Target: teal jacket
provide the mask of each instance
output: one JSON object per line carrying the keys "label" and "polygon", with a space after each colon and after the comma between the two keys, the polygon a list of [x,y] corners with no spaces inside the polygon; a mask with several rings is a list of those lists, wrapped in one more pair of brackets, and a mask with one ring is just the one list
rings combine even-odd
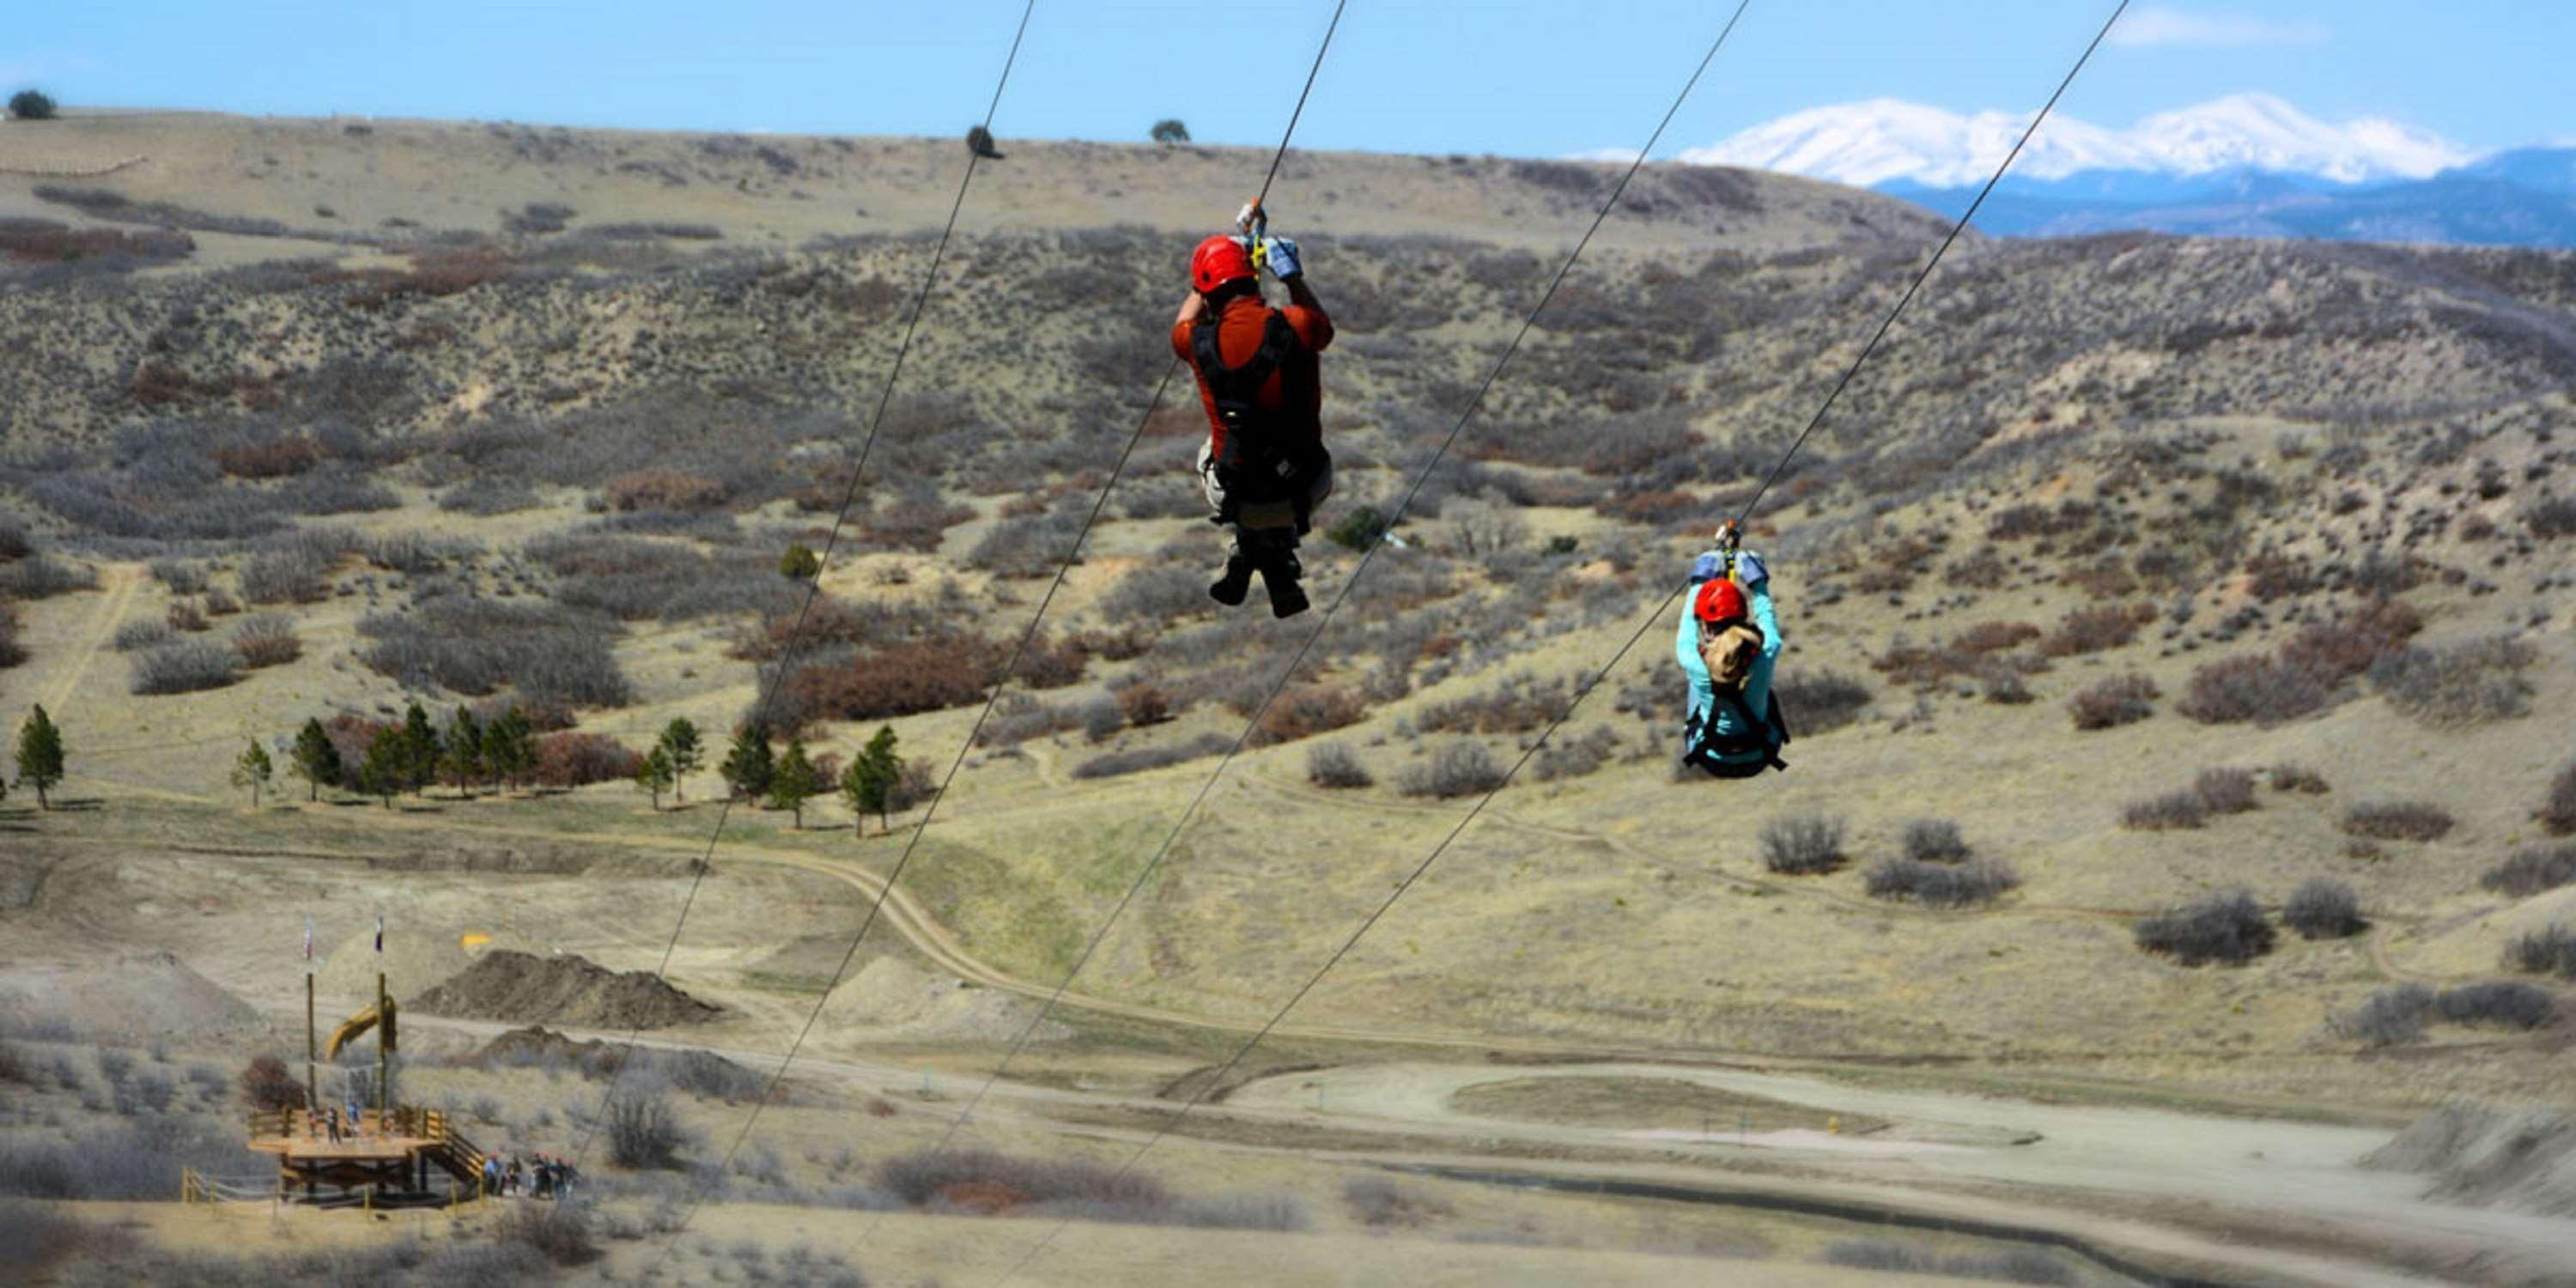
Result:
{"label": "teal jacket", "polygon": [[[1750,618],[1763,634],[1763,645],[1742,686],[1740,712],[1736,704],[1719,702],[1712,677],[1700,653],[1700,629],[1692,607],[1695,596],[1685,596],[1675,636],[1676,657],[1686,676],[1689,691],[1685,725],[1685,755],[1706,736],[1725,742],[1744,737],[1743,712],[1758,720],[1770,709],[1776,666],[1784,644],[1767,578],[1748,587]],[[1726,763],[1757,763],[1769,759],[1764,752],[1748,751],[1716,758]],[[1762,731],[1773,754],[1785,740],[1777,726],[1766,726]]]}

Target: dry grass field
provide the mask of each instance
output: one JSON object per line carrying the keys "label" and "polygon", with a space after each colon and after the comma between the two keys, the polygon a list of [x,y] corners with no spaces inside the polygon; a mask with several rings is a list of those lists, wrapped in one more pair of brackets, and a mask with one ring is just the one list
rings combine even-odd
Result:
{"label": "dry grass field", "polygon": [[[1737,784],[1674,775],[1680,693],[1658,604],[1799,428],[1942,228],[1886,198],[1772,175],[1650,167],[1358,581],[1364,524],[1307,544],[1321,619],[1221,613],[1202,591],[1220,555],[1189,476],[1198,410],[1167,396],[1048,610],[1041,658],[1000,672],[1164,371],[1182,258],[1266,159],[1230,150],[1018,143],[982,169],[879,438],[855,460],[963,152],[953,141],[661,135],[476,124],[125,113],[0,130],[0,717],[45,706],[70,750],[51,810],[17,787],[0,804],[0,1206],[48,1275],[210,1278],[223,1257],[342,1256],[303,1273],[986,1283],[1066,1217],[1030,1282],[2551,1282],[2576,1255],[2566,1156],[2510,1186],[2449,1188],[2356,1161],[2417,1116],[2464,1102],[2565,1116],[2576,934],[2575,256],[2131,237],[1962,244],[1764,505],[1752,531],[1781,597],[1790,772]],[[355,1238],[333,1216],[171,1209],[182,1164],[237,1172],[243,1061],[295,1054],[302,925],[317,921],[325,1023],[370,1000],[378,912],[397,995],[424,993],[496,948],[652,972],[717,1012],[645,1035],[682,1142],[667,1168],[597,1161],[587,1255],[513,1215],[411,1216]],[[1395,509],[1616,171],[1506,159],[1294,154],[1271,201],[1342,332],[1325,365],[1340,488],[1323,524]],[[614,1044],[626,1028],[573,1011],[406,1017],[405,1091],[521,1151],[580,1153],[611,1084],[592,1053],[487,1047],[527,1023]],[[735,804],[701,884],[727,740],[756,704],[804,595],[779,558],[824,543],[854,468],[857,492],[772,723],[844,763],[882,726],[945,800],[858,822],[830,791],[800,811]],[[542,754],[524,782],[372,796],[284,777],[295,733],[319,719],[353,760],[410,705],[535,713]],[[1323,627],[1298,674],[956,1142],[993,1158],[922,1181],[929,1151],[1110,916],[1304,639]],[[1638,629],[1642,640],[1414,889],[1221,1085],[1208,1081]],[[708,764],[658,803],[624,778],[673,719],[703,730]],[[39,1185],[47,1152],[87,1145],[143,1180]],[[1165,1128],[1143,1197],[1096,1175]],[[282,773],[256,809],[228,774],[255,741]],[[732,1144],[809,1014],[820,1018],[743,1150]],[[911,860],[855,953],[850,940],[906,850]]]}

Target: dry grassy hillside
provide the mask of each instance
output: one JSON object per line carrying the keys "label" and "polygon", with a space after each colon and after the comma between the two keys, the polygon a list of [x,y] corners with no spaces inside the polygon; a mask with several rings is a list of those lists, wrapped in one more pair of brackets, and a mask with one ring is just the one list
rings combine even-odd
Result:
{"label": "dry grassy hillside", "polygon": [[[1641,626],[1642,644],[1282,1033],[1319,1041],[1364,1034],[1936,1064],[2126,1096],[2223,1094],[2380,1111],[2472,1094],[2563,1102],[2576,827],[2576,503],[2565,468],[2576,417],[2576,255],[2113,237],[1962,244],[1764,505],[1753,531],[1782,596],[1790,773],[1739,785],[1673,775],[1679,693],[1660,604],[1711,527],[1745,501],[1941,231],[1885,199],[1767,176],[1656,167],[1585,259],[1077,988],[1081,1023],[1040,1040],[1171,1054],[1134,1025],[1263,1019]],[[0,135],[0,167],[148,157],[104,177],[0,177],[0,335],[0,711],[44,701],[71,736],[74,789],[165,838],[210,815],[234,750],[324,718],[352,755],[408,702],[537,712],[548,746],[538,794],[454,783],[392,809],[289,806],[221,824],[256,848],[477,832],[692,857],[710,813],[661,810],[618,780],[665,721],[692,718],[721,746],[777,664],[801,592],[779,557],[825,540],[962,150],[942,142],[662,136],[393,122],[264,122],[150,114]],[[989,1043],[1026,1017],[1015,998],[937,1010],[866,991],[969,977],[1005,993],[1060,978],[1316,624],[1218,612],[1203,594],[1217,551],[1188,475],[1198,412],[1167,398],[1016,676],[1001,667],[1165,368],[1181,256],[1262,160],[1246,152],[1011,144],[978,181],[775,711],[775,726],[840,759],[888,725],[921,782],[945,770],[994,685],[1008,686],[902,882],[918,910],[862,953],[811,1049],[857,1057],[899,1029]],[[1298,155],[1274,198],[1338,324],[1326,418],[1342,481],[1307,563],[1327,603],[1487,370],[1611,171],[1550,163]],[[839,959],[838,922],[807,907],[791,941],[737,926],[680,956],[676,981],[726,1008],[728,1041],[789,1032]],[[917,796],[886,836],[827,798],[802,811],[737,809],[719,868],[885,871],[920,818]],[[611,970],[655,966],[662,887],[637,884],[617,918],[542,928]],[[47,856],[73,855],[85,814],[13,822]]]}

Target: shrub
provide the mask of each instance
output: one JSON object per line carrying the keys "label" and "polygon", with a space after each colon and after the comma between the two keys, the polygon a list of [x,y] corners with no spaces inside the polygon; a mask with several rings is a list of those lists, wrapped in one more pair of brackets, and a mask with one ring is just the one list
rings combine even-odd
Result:
{"label": "shrub", "polygon": [[2248,892],[2239,891],[2212,895],[2140,921],[2135,929],[2135,941],[2144,951],[2172,956],[2181,965],[2194,966],[2213,961],[2238,965],[2270,951],[2275,937],[2259,906]]}
{"label": "shrub", "polygon": [[204,597],[204,614],[208,616],[228,616],[241,611],[241,606],[230,593],[219,587],[213,587],[206,590]]}
{"label": "shrub", "polygon": [[1400,1186],[1390,1179],[1373,1175],[1350,1178],[1344,1185],[1344,1198],[1354,1218],[1365,1226],[1376,1228],[1415,1227],[1454,1215],[1454,1209],[1447,1203]]}
{"label": "shrub", "polygon": [[2061,619],[2058,629],[2040,642],[2041,652],[2050,657],[2078,656],[2100,652],[2126,645],[2133,640],[2139,627],[2153,618],[2153,610],[2143,606],[2125,607],[2113,605],[2074,610]]}
{"label": "shrub", "polygon": [[128,652],[155,647],[171,642],[176,634],[170,623],[146,621],[128,621],[117,628],[113,637],[113,646],[116,650]]}
{"label": "shrub", "polygon": [[559,1268],[585,1265],[601,1256],[591,1231],[589,1206],[578,1202],[513,1203],[494,1224],[494,1236],[501,1244],[521,1246]]}
{"label": "shrub", "polygon": [[481,697],[508,684],[527,707],[555,704],[616,707],[632,701],[632,691],[610,647],[620,628],[596,614],[545,604],[514,603],[444,594],[421,603],[408,615],[371,614],[358,621],[358,634],[372,641],[357,654],[371,670],[414,688],[441,687],[453,693]]}
{"label": "shrub", "polygon": [[1152,681],[1140,681],[1115,688],[1112,692],[1125,724],[1141,728],[1169,721],[1179,711],[1180,705],[1173,694],[1161,685]]}
{"label": "shrub", "polygon": [[2525,897],[2576,883],[2576,845],[2562,845],[2550,848],[2530,847],[2517,852],[2503,863],[2485,873],[2480,880],[2481,887],[2519,897]]}
{"label": "shrub", "polygon": [[634,1169],[677,1169],[680,1165],[679,1152],[689,1141],[665,1093],[656,1088],[629,1087],[605,1097],[598,1113],[610,1144],[610,1159],[618,1166]]}
{"label": "shrub", "polygon": [[2360,804],[2348,809],[2341,820],[2341,828],[2349,835],[2379,840],[2431,841],[2446,835],[2455,825],[2454,818],[2438,806],[2422,802],[2389,801]]}
{"label": "shrub", "polygon": [[1873,694],[1864,684],[1834,672],[1822,671],[1809,675],[1794,673],[1781,675],[1773,686],[1785,719],[1798,734],[1813,736],[1854,723],[1870,702]]}
{"label": "shrub", "polygon": [[1248,741],[1252,746],[1265,746],[1297,740],[1355,724],[1366,716],[1367,704],[1357,693],[1336,684],[1293,685],[1267,706]]}
{"label": "shrub", "polygon": [[301,655],[301,645],[292,620],[283,614],[259,614],[245,619],[234,628],[232,646],[246,668],[257,669],[293,662]]}
{"label": "shrub", "polygon": [[486,517],[536,508],[542,504],[542,498],[527,484],[510,480],[477,478],[451,487],[439,496],[438,505],[442,511]]}
{"label": "shrub", "polygon": [[1426,704],[1413,720],[1423,732],[1484,733],[1525,733],[1546,726],[1565,706],[1570,685],[1565,681],[1542,682],[1522,673],[1508,678],[1490,690]]}
{"label": "shrub", "polygon": [[1215,602],[1208,596],[1205,578],[1188,570],[1170,565],[1152,565],[1133,570],[1102,596],[1098,606],[1102,615],[1115,624],[1141,621],[1162,624],[1215,610]]}
{"label": "shrub", "polygon": [[96,570],[84,565],[68,565],[41,553],[0,564],[0,596],[21,601],[32,601],[74,591],[96,589],[98,584]]}
{"label": "shrub", "polygon": [[620,474],[609,479],[601,486],[602,497],[610,509],[618,512],[649,511],[691,512],[722,509],[730,497],[728,489],[721,481],[671,469],[647,469]]}
{"label": "shrub", "polygon": [[2530,984],[2516,981],[2487,981],[2445,989],[2436,1001],[2437,1010],[2446,1022],[2464,1025],[2491,1025],[2522,1030],[2538,1029],[2555,1017],[2556,1004],[2551,992]]}
{"label": "shrub", "polygon": [[1365,553],[1382,542],[1388,530],[1388,521],[1376,508],[1363,505],[1352,508],[1326,529],[1325,536],[1334,543],[1352,551]]}
{"label": "shrub", "polygon": [[2533,816],[2550,836],[2565,836],[2576,832],[2576,761],[2572,761],[2554,776],[2542,804]]}
{"label": "shrub", "polygon": [[1086,672],[1090,656],[1081,639],[1071,636],[1055,637],[1041,632],[1028,641],[1022,652],[1016,677],[1031,690],[1049,690],[1061,688],[1080,682]]}
{"label": "shrub", "polygon": [[244,565],[240,580],[242,594],[253,604],[310,603],[327,598],[328,590],[325,580],[330,562],[309,550],[295,549],[269,552],[255,556]]}
{"label": "shrub", "polygon": [[20,622],[15,603],[4,597],[0,597],[0,668],[18,665],[26,659],[27,654],[18,641]]}
{"label": "shrub", "polygon": [[2206,823],[2208,808],[2196,791],[2177,791],[2129,803],[2123,808],[2122,825],[2126,829],[2153,831],[2201,828]]}
{"label": "shrub", "polygon": [[1450,740],[1437,748],[1425,763],[1409,766],[1397,776],[1397,790],[1403,795],[1451,798],[1498,790],[1504,781],[1505,769],[1482,743],[1463,738]]}
{"label": "shrub", "polygon": [[1903,852],[1906,859],[1922,863],[1958,863],[1970,857],[1971,851],[1955,821],[1939,819],[1921,819],[1908,823],[1903,836]]}
{"label": "shrub", "polygon": [[2367,928],[2368,923],[2362,914],[2357,894],[2348,883],[2326,878],[2313,878],[2301,884],[2291,895],[2284,905],[2282,922],[2304,938],[2312,940],[2349,937]]}
{"label": "shrub", "polygon": [[1185,124],[1177,118],[1165,118],[1155,122],[1148,133],[1153,142],[1163,144],[1190,143],[1191,137]]}
{"label": "shrub", "polygon": [[2202,771],[2195,780],[2193,791],[2209,813],[2228,814],[2252,811],[2259,806],[2254,786],[2254,774],[2248,770],[2232,768],[2210,768]]}
{"label": "shrub", "polygon": [[2384,988],[2371,995],[2360,1007],[2334,1018],[2330,1026],[2336,1034],[2370,1047],[2392,1046],[2421,1040],[2427,1030],[2436,1004],[2432,991],[2421,985],[2409,983]]}
{"label": "shrub", "polygon": [[2519,516],[2535,538],[2550,539],[2576,534],[2576,497],[2554,497],[2541,500],[2524,509]]}
{"label": "shrub", "polygon": [[2554,924],[2543,929],[2525,933],[2508,942],[2502,954],[2506,967],[2525,973],[2553,973],[2563,978],[2576,979],[2576,928],[2565,924]]}
{"label": "shrub", "polygon": [[2387,655],[2399,649],[2422,628],[2420,614],[2400,600],[2379,599],[2353,612],[2340,615],[2332,622],[2307,625],[2282,646],[2278,653],[2283,664],[2303,670],[2329,687],[2362,674]]}
{"label": "shrub", "polygon": [[1095,779],[1160,768],[1190,760],[1223,753],[1233,746],[1232,740],[1221,734],[1207,732],[1180,744],[1157,748],[1146,748],[1110,753],[1087,760],[1073,769],[1070,774],[1077,779]]}
{"label": "shrub", "polygon": [[129,690],[136,695],[169,695],[223,688],[237,681],[239,659],[234,650],[208,641],[190,640],[160,646],[135,656]]}
{"label": "shrub", "polygon": [[208,583],[205,570],[198,565],[175,559],[155,559],[149,565],[151,575],[175,595],[195,595],[205,591]]}
{"label": "shrub", "polygon": [[2275,791],[2314,795],[2327,793],[2330,789],[2329,784],[2316,770],[2294,763],[2284,762],[2273,765],[2268,772],[2268,777]]}
{"label": "shrub", "polygon": [[28,89],[15,92],[8,101],[8,113],[14,119],[32,121],[53,119],[57,114],[57,104],[51,97],[38,90]]}
{"label": "shrub", "polygon": [[2152,702],[2161,696],[2158,686],[2144,676],[2133,673],[2103,680],[2080,691],[2068,700],[2067,706],[2075,728],[2082,731],[2106,729],[2146,720],[2153,714]]}
{"label": "shrub", "polygon": [[1550,782],[1587,775],[1605,763],[1618,746],[1618,736],[1609,728],[1597,727],[1581,736],[1555,736],[1539,749],[1532,763],[1532,772],[1539,782]]}
{"label": "shrub", "polygon": [[240,1077],[244,1100],[254,1110],[271,1111],[302,1106],[307,1101],[304,1085],[294,1078],[283,1061],[275,1056],[258,1056],[249,1061]]}
{"label": "shrub", "polygon": [[23,523],[13,518],[0,517],[0,562],[19,560],[34,552],[35,546],[32,538]]}
{"label": "shrub", "polygon": [[208,630],[210,626],[208,616],[196,603],[186,600],[174,600],[165,609],[164,625],[167,632],[181,632],[196,633]]}
{"label": "shrub", "polygon": [[2074,1285],[2081,1282],[2073,1270],[2044,1251],[2033,1248],[1943,1253],[1926,1248],[1881,1240],[1842,1240],[1829,1245],[1822,1258],[1826,1264],[1881,1272],[1985,1280],[2044,1286]]}
{"label": "shrub", "polygon": [[539,784],[552,787],[571,788],[602,782],[622,782],[634,779],[645,757],[606,735],[593,733],[557,732],[536,739],[536,762],[532,777]]}
{"label": "shrub", "polygon": [[1173,1203],[1169,1192],[1156,1177],[1082,1161],[1021,1158],[983,1150],[922,1150],[885,1159],[877,1166],[877,1185],[910,1207],[943,1206],[946,1209],[998,1215],[1036,1204],[1073,1201],[1142,1209],[1167,1208]]}
{"label": "shrub", "polygon": [[1760,835],[1764,865],[1770,872],[1786,874],[1818,874],[1833,871],[1844,862],[1845,823],[1841,818],[1810,814],[1777,818],[1765,824]]}
{"label": "shrub", "polygon": [[1314,785],[1327,788],[1363,788],[1373,785],[1374,779],[1356,754],[1348,745],[1340,743],[1322,743],[1310,748],[1307,761],[1308,777]]}
{"label": "shrub", "polygon": [[782,736],[818,719],[874,720],[949,708],[979,701],[997,678],[1003,660],[999,648],[981,636],[962,632],[942,632],[926,637],[804,662],[778,689],[773,726]]}
{"label": "shrub", "polygon": [[2534,649],[2522,642],[2498,636],[2436,648],[2409,647],[2383,656],[2368,671],[2370,683],[2392,706],[2420,722],[2438,727],[2454,727],[2520,716],[2528,712],[2533,686],[2520,674],[2535,661]]}
{"label": "shrub", "polygon": [[1874,865],[1865,876],[1865,891],[1872,897],[1911,900],[1937,907],[1958,907],[1988,902],[2020,883],[2016,874],[2006,865],[1988,858],[1961,863],[1926,862],[1901,858],[1887,858]]}
{"label": "shrub", "polygon": [[2186,695],[2175,707],[2181,714],[2203,724],[2253,722],[2265,728],[2323,710],[2332,700],[2332,688],[2310,670],[2262,654],[2221,659],[2198,668],[2191,677]]}

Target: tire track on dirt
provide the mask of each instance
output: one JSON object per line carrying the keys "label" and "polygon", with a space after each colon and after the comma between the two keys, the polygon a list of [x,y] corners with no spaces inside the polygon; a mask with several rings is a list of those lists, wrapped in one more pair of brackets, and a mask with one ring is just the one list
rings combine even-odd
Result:
{"label": "tire track on dirt", "polygon": [[115,629],[123,620],[146,573],[142,565],[133,564],[107,564],[100,569],[104,597],[95,610],[82,643],[63,663],[64,671],[44,700],[55,710],[66,709],[97,655],[111,643]]}

